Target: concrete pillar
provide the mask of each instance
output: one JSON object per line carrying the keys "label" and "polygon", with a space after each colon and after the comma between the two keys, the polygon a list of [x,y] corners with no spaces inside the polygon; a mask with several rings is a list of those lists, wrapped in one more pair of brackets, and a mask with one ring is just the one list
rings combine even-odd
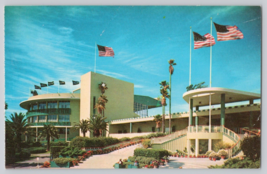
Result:
{"label": "concrete pillar", "polygon": [[252,98],[251,100],[250,98],[249,103],[250,105],[254,103]]}
{"label": "concrete pillar", "polygon": [[198,116],[196,116],[195,119],[196,132],[198,132]]}
{"label": "concrete pillar", "polygon": [[225,94],[221,94],[221,126],[224,126],[225,124]]}
{"label": "concrete pillar", "polygon": [[36,126],[36,143],[38,139],[38,128]]}
{"label": "concrete pillar", "polygon": [[211,151],[212,149],[212,139],[209,139],[208,142],[208,151]]}
{"label": "concrete pillar", "polygon": [[193,99],[190,99],[190,121],[189,126],[192,126],[193,122],[193,117],[192,119],[193,115]]}
{"label": "concrete pillar", "polygon": [[195,139],[195,156],[197,157],[199,154],[199,139]]}
{"label": "concrete pillar", "polygon": [[130,133],[132,133],[132,122],[130,122]]}
{"label": "concrete pillar", "polygon": [[196,111],[200,110],[199,109],[199,106],[196,106]]}
{"label": "concrete pillar", "polygon": [[67,141],[67,128],[66,126],[65,135],[65,141]]}
{"label": "concrete pillar", "polygon": [[189,159],[190,153],[190,145],[191,147],[190,143],[190,139],[187,139],[187,147],[188,157]]}

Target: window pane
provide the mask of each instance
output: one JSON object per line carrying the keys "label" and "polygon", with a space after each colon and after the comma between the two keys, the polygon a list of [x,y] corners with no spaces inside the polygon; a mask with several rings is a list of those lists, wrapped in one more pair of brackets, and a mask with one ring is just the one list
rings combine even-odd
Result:
{"label": "window pane", "polygon": [[59,115],[59,122],[69,122],[69,115]]}
{"label": "window pane", "polygon": [[50,109],[57,108],[57,102],[48,102],[48,108]]}
{"label": "window pane", "polygon": [[33,109],[31,110],[37,110],[37,104],[35,104],[34,106],[33,104]]}
{"label": "window pane", "polygon": [[57,115],[48,115],[48,122],[57,122]]}
{"label": "window pane", "polygon": [[40,103],[39,105],[39,109],[46,109],[46,103]]}
{"label": "window pane", "polygon": [[32,118],[33,118],[32,122],[35,123],[37,122],[37,116],[33,116]]}
{"label": "window pane", "polygon": [[46,122],[46,116],[39,116],[39,122]]}
{"label": "window pane", "polygon": [[70,102],[68,101],[60,101],[59,104],[59,108],[70,108]]}

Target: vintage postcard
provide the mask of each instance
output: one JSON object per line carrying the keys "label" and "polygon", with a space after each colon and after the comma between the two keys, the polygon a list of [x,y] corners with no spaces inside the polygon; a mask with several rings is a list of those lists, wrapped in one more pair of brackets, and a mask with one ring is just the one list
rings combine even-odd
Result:
{"label": "vintage postcard", "polygon": [[7,169],[43,169],[51,168],[58,169],[66,168],[79,169],[166,169],[261,168],[261,96],[262,12],[260,6],[5,6],[5,37],[5,165]]}

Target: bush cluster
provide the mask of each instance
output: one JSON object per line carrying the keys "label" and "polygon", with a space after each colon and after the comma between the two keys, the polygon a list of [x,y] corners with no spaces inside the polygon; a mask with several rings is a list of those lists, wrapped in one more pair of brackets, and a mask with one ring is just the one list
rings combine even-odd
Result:
{"label": "bush cluster", "polygon": [[52,142],[51,141],[50,146],[68,146],[68,142],[64,142],[60,141],[58,142]]}
{"label": "bush cluster", "polygon": [[209,166],[209,168],[260,168],[260,160],[256,160],[255,162],[252,160],[248,158],[243,159],[245,160],[241,160],[238,158],[232,158],[234,159],[229,159],[226,161],[225,161],[223,165]]}
{"label": "bush cluster", "polygon": [[15,153],[15,156],[16,160],[24,160],[30,158],[31,154],[29,149],[22,149],[21,152],[17,153]]}
{"label": "bush cluster", "polygon": [[62,149],[66,147],[64,146],[51,146],[50,149],[50,153],[52,158],[55,158],[59,157],[59,154]]}
{"label": "bush cluster", "polygon": [[29,147],[30,153],[34,154],[38,153],[42,153],[46,152],[46,148],[44,147],[31,147],[30,149]]}
{"label": "bush cluster", "polygon": [[143,139],[142,142],[143,147],[146,149],[146,148],[151,147],[151,140],[149,139]]}
{"label": "bush cluster", "polygon": [[261,140],[260,136],[253,136],[255,137],[250,137],[244,138],[242,142],[241,143],[240,149],[244,152],[244,156],[245,155],[250,158],[250,159],[255,161],[259,159],[260,159],[261,149]]}
{"label": "bush cluster", "polygon": [[131,139],[127,137],[122,137],[124,138],[120,138],[119,141],[121,142],[126,141],[130,141]]}
{"label": "bush cluster", "polygon": [[78,149],[80,148],[74,147],[76,148],[72,147],[66,147],[62,149],[59,154],[60,155],[64,157],[68,156],[69,157],[76,157],[81,156],[85,153],[87,152],[83,150]]}
{"label": "bush cluster", "polygon": [[61,165],[65,164],[69,162],[75,161],[77,159],[73,158],[56,158],[52,160],[57,164],[60,164]]}
{"label": "bush cluster", "polygon": [[103,147],[114,144],[119,143],[119,139],[110,137],[102,137],[98,138],[94,137],[93,138],[83,137],[77,137],[75,138],[70,142],[70,146],[75,147],[80,147],[78,148],[87,147]]}
{"label": "bush cluster", "polygon": [[168,152],[167,150],[153,149],[144,149],[138,148],[134,150],[134,156],[152,157],[158,160],[159,160],[165,156],[168,156]]}
{"label": "bush cluster", "polygon": [[220,141],[214,144],[214,151],[217,152],[221,149],[227,149],[231,147],[233,145],[229,143],[225,143],[222,141]]}

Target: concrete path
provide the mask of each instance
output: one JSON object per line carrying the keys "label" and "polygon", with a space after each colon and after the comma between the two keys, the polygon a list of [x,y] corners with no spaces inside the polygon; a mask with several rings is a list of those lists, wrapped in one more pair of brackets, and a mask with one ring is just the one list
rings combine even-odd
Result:
{"label": "concrete path", "polygon": [[163,166],[160,166],[160,169],[170,169],[182,167],[182,169],[206,169],[211,165],[221,165],[223,164],[225,160],[220,160],[212,161],[207,158],[185,158],[169,157],[170,160],[168,164]]}
{"label": "concrete path", "polygon": [[110,153],[106,154],[96,155],[92,155],[94,156],[90,157],[85,161],[82,162],[84,163],[79,163],[79,165],[77,166],[72,167],[69,169],[111,169],[115,168],[112,166],[121,159],[128,159],[129,156],[133,156],[134,154],[134,149],[141,147],[141,144],[137,144],[139,145],[135,145],[114,151]]}

